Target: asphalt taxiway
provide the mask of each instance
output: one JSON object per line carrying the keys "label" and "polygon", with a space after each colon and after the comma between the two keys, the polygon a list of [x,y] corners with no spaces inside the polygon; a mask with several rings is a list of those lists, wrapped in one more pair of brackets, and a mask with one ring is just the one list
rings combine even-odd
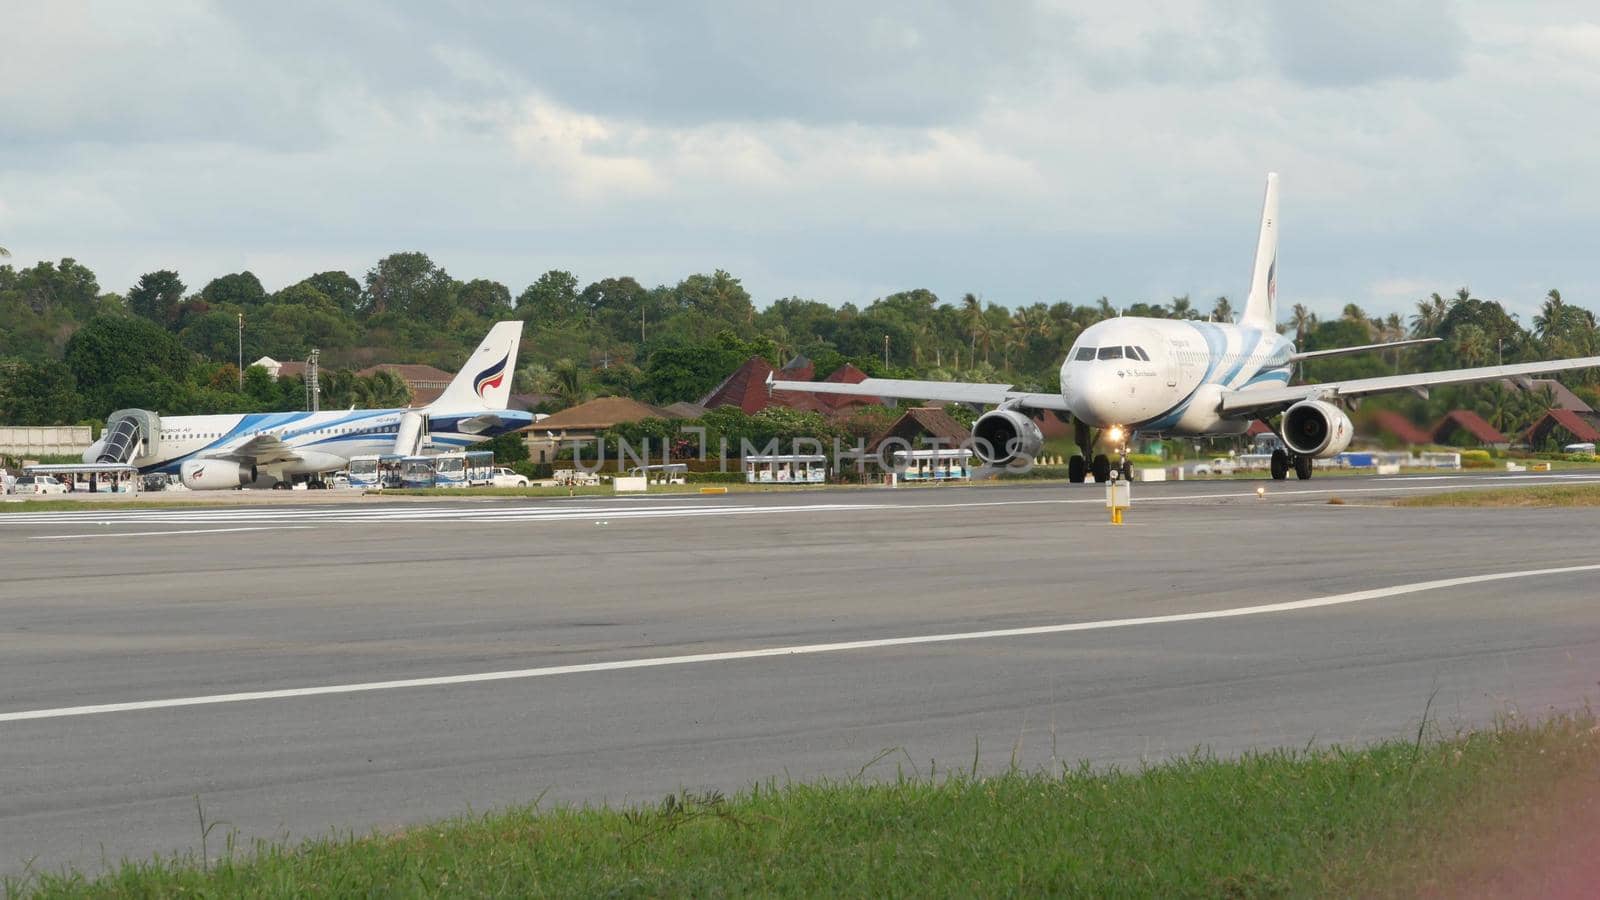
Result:
{"label": "asphalt taxiway", "polygon": [[0,514],[7,560],[0,587],[0,870],[78,865],[199,847],[197,806],[247,839],[397,828],[430,818],[522,802],[649,802],[678,787],[735,789],[761,778],[850,776],[891,747],[879,770],[985,766],[1139,762],[1186,752],[1371,740],[1414,730],[1425,709],[1444,727],[1578,706],[1600,694],[1600,513],[1592,509],[1405,509],[1379,505],[1386,496],[1462,487],[1600,481],[1595,472],[1550,475],[1139,484],[1127,526],[1109,527],[1099,491],[1056,484],[990,488],[351,504],[284,504]]}

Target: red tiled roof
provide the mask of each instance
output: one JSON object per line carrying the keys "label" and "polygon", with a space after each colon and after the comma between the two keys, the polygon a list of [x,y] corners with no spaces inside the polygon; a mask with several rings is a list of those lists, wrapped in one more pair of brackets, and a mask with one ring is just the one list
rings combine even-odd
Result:
{"label": "red tiled roof", "polygon": [[1554,424],[1563,428],[1579,441],[1600,442],[1600,431],[1575,410],[1560,408],[1552,408],[1525,433],[1525,438],[1530,444],[1534,442],[1534,437],[1537,432],[1548,430],[1547,420],[1553,420]]}
{"label": "red tiled roof", "polygon": [[1503,444],[1509,442],[1507,437],[1501,433],[1474,411],[1465,409],[1458,409],[1447,413],[1433,429],[1432,438],[1434,442],[1441,443],[1456,429],[1464,431],[1482,444]]}
{"label": "red tiled roof", "polygon": [[798,356],[786,363],[783,369],[779,371],[778,377],[784,380],[796,380],[809,381],[815,378],[815,365],[808,357]]}
{"label": "red tiled roof", "polygon": [[1372,424],[1377,431],[1392,435],[1407,445],[1424,445],[1432,442],[1429,433],[1403,415],[1393,410],[1379,410],[1373,415]]}
{"label": "red tiled roof", "polygon": [[604,397],[589,401],[551,415],[534,425],[534,431],[546,430],[599,431],[621,423],[634,422],[649,418],[673,418],[667,411],[629,398],[615,397]]}
{"label": "red tiled roof", "polygon": [[922,442],[922,438],[927,437],[935,439],[941,447],[950,448],[958,446],[970,436],[969,430],[939,407],[915,407],[907,410],[904,414],[870,442],[868,452],[875,452],[886,441],[892,438],[898,438],[909,443],[912,449],[927,449],[927,445]]}
{"label": "red tiled roof", "polygon": [[[775,375],[772,366],[762,357],[751,357],[697,404],[708,409],[734,405],[747,414],[753,414],[770,406],[775,406],[798,410],[825,413],[831,412],[833,407],[824,399],[814,394],[792,391],[768,391],[767,380],[769,375]],[[787,381],[793,373],[802,370],[785,370],[782,374]]]}
{"label": "red tiled roof", "polygon": [[1265,423],[1259,420],[1252,420],[1247,428],[1246,436],[1252,438],[1262,434],[1270,434],[1275,433],[1271,427]]}
{"label": "red tiled roof", "polygon": [[[1530,379],[1525,382],[1532,391],[1550,390],[1553,400],[1553,407],[1583,413],[1594,412],[1593,408],[1557,379]],[[1514,381],[1508,380],[1502,383],[1519,389],[1521,385]]]}
{"label": "red tiled roof", "polygon": [[[884,405],[883,398],[875,396],[839,395],[819,395],[824,403],[836,410],[851,406]],[[846,363],[821,380],[830,383],[858,384],[866,380],[869,376],[853,364]]]}
{"label": "red tiled roof", "polygon": [[455,376],[451,373],[445,372],[431,365],[413,364],[399,364],[381,363],[360,370],[356,374],[367,378],[381,370],[390,370],[415,389],[420,385],[436,386],[443,390]]}

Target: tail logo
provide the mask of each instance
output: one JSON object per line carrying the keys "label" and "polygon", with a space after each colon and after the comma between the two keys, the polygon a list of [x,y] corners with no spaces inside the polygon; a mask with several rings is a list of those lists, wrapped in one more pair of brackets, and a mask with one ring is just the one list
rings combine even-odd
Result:
{"label": "tail logo", "polygon": [[488,390],[500,387],[503,383],[506,370],[510,358],[508,353],[502,360],[480,372],[476,377],[474,383],[476,393],[482,398]]}
{"label": "tail logo", "polygon": [[1275,303],[1276,293],[1276,258],[1275,255],[1269,268],[1267,289],[1269,301]]}

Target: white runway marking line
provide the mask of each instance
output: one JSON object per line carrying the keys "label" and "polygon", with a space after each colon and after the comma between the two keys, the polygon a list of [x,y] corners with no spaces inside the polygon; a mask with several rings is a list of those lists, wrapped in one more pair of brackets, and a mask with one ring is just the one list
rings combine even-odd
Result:
{"label": "white runway marking line", "polygon": [[1280,603],[1190,613],[956,633],[937,634],[612,661],[456,675],[138,701],[0,713],[0,723],[269,700],[460,685],[566,675],[665,667],[679,665],[819,654],[917,645],[1036,636],[1139,626],[1233,618],[1335,606],[1454,587],[1523,578],[1600,571],[1600,564],[1494,573],[1434,580]]}
{"label": "white runway marking line", "polygon": [[238,527],[205,529],[168,530],[140,532],[89,532],[74,534],[30,536],[29,540],[74,540],[182,535],[252,532],[280,530],[312,530],[316,526],[306,525],[277,526]]}

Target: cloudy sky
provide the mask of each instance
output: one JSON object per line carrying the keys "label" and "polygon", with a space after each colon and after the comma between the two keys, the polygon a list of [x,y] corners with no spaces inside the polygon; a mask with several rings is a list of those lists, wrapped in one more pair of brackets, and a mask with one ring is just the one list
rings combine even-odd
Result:
{"label": "cloudy sky", "polygon": [[175,267],[193,288],[220,274],[250,268],[272,289],[328,267],[360,274],[387,251],[421,248],[459,278],[494,277],[518,291],[545,269],[571,269],[584,281],[629,273],[650,285],[721,267],[743,278],[760,305],[786,295],[859,303],[894,290],[924,286],[951,300],[970,290],[1002,304],[1244,294],[1265,171],[1283,174],[1280,300],[1327,312],[1353,301],[1383,313],[1464,284],[1528,316],[1548,287],[1600,309],[1600,8],[1593,3],[1453,3],[1434,0],[1347,0],[1326,4],[1229,0],[1160,3],[702,2],[654,3],[248,2],[61,3],[12,4],[0,29],[0,240],[22,263],[73,255],[121,292],[145,270]]}

